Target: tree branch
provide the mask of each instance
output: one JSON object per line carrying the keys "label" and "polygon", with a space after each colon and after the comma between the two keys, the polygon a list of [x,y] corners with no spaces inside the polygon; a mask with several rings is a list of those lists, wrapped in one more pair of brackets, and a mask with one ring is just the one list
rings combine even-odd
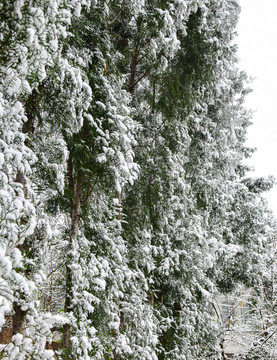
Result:
{"label": "tree branch", "polygon": [[119,17],[123,11],[123,9],[121,9],[114,19],[112,21],[108,22],[108,26],[112,25]]}

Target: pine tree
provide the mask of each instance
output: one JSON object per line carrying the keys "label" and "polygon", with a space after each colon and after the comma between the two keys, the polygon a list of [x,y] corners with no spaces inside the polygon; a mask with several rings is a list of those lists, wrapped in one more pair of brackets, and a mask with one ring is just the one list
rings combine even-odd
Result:
{"label": "pine tree", "polygon": [[[65,30],[64,24],[69,20],[70,12],[60,11],[58,3],[52,1],[44,7],[40,3],[18,2],[1,2],[1,26],[2,30],[1,61],[1,95],[3,110],[1,114],[1,122],[2,160],[5,161],[3,174],[2,219],[1,229],[5,240],[3,244],[3,265],[7,270],[3,275],[6,282],[8,291],[3,297],[13,303],[8,305],[5,300],[2,316],[3,321],[3,314],[13,311],[13,342],[5,348],[8,358],[23,357],[32,354],[33,358],[52,358],[53,352],[44,349],[46,338],[51,338],[50,327],[58,320],[42,313],[38,305],[39,290],[43,277],[41,270],[41,250],[46,244],[45,230],[49,222],[45,213],[39,205],[43,198],[37,198],[40,191],[36,186],[41,185],[42,177],[35,178],[33,173],[39,174],[39,164],[42,146],[38,148],[38,144],[41,139],[38,129],[42,127],[47,128],[47,124],[39,125],[39,111],[41,94],[47,77],[47,72],[53,70],[54,64],[57,59],[54,54],[60,49],[58,41],[61,35]],[[53,163],[52,168],[58,169]],[[69,8],[74,4],[68,4]]]}

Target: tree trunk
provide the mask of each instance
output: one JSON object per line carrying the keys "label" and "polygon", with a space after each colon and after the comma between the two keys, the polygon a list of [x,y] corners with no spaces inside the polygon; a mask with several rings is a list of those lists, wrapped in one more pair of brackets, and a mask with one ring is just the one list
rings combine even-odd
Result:
{"label": "tree trunk", "polygon": [[13,331],[13,320],[12,315],[5,315],[5,323],[2,327],[1,331],[0,332],[0,344],[8,344],[12,341]]}
{"label": "tree trunk", "polygon": [[14,335],[18,333],[24,334],[25,333],[26,321],[26,314],[27,312],[22,310],[20,305],[19,305],[16,303],[14,303],[13,306],[14,315],[13,316],[13,325],[12,334]]}
{"label": "tree trunk", "polygon": [[114,349],[113,353],[114,359],[112,360],[120,360],[120,355],[117,353],[116,352]]}
{"label": "tree trunk", "polygon": [[137,63],[139,51],[137,47],[134,53],[134,54],[131,59],[130,70],[130,76],[129,80],[128,89],[129,93],[132,94],[134,89],[135,83],[135,79]]}
{"label": "tree trunk", "polygon": [[[77,176],[75,189],[73,206],[72,211],[72,219],[70,237],[68,249],[67,259],[66,266],[66,284],[65,297],[64,312],[68,314],[71,310],[72,302],[72,278],[71,265],[74,257],[73,250],[73,244],[77,237],[78,233],[80,216],[81,208],[81,200],[82,184],[81,173],[79,172]],[[63,349],[69,349],[70,345],[70,324],[65,324],[63,328]]]}
{"label": "tree trunk", "polygon": [[[138,59],[141,47],[140,44],[137,44],[132,57],[131,56],[130,70],[130,74],[128,86],[128,91],[131,95],[133,92],[134,88],[136,84],[136,82],[135,80],[138,62]],[[138,33],[139,33],[142,21],[142,18],[139,18],[137,22],[137,29]]]}
{"label": "tree trunk", "polygon": [[[12,330],[12,335],[14,335],[18,333],[24,334],[24,329],[26,325],[26,321],[25,319],[27,312],[22,310],[20,305],[16,302],[13,303]],[[24,196],[25,199],[27,197],[26,180],[22,172],[18,172],[16,176],[15,181],[21,184],[22,184]],[[17,247],[20,251],[23,255],[24,254],[26,246],[26,238],[23,243],[17,245]],[[25,297],[24,293],[21,293],[21,298]],[[21,223],[25,220],[21,219]],[[23,270],[24,273],[26,273],[26,270]]]}

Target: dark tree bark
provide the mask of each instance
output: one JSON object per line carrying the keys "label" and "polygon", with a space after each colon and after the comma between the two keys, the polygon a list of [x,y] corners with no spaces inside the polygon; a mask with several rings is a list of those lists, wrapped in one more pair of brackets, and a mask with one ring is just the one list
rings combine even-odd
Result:
{"label": "dark tree bark", "polygon": [[[71,265],[73,258],[72,249],[73,251],[73,241],[77,238],[78,234],[80,216],[81,208],[81,204],[82,182],[81,174],[80,171],[77,175],[72,212],[72,219],[70,237],[68,249],[67,261],[66,266],[66,284],[65,297],[64,312],[69,313],[72,308],[72,278]],[[70,345],[70,324],[65,324],[63,328],[63,349],[69,349]],[[68,176],[72,179],[72,173]]]}
{"label": "dark tree bark", "polygon": [[18,333],[24,334],[25,332],[26,320],[26,316],[27,312],[22,310],[21,306],[19,305],[15,302],[13,305],[13,309],[14,313],[13,318],[13,325],[12,334],[14,335]]}

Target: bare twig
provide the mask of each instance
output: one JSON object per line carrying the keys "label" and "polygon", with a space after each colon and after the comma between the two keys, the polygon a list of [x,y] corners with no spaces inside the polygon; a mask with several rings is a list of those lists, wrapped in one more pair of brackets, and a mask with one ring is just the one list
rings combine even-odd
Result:
{"label": "bare twig", "polygon": [[119,17],[123,11],[123,9],[121,9],[114,19],[112,21],[108,22],[108,26],[112,25]]}

